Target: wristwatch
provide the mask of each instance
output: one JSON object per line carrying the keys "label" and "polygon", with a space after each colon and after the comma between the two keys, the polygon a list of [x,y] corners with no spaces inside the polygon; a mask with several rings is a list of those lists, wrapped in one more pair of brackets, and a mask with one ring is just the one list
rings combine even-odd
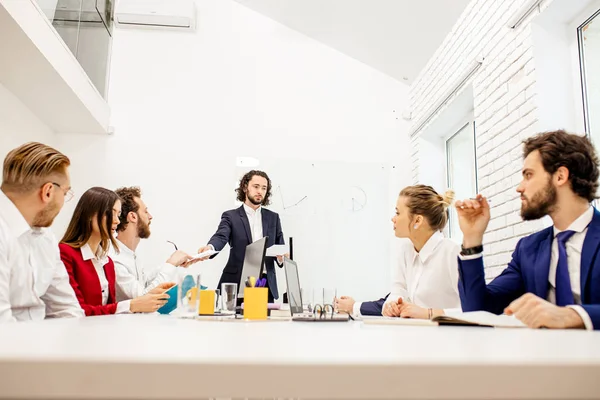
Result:
{"label": "wristwatch", "polygon": [[483,245],[474,246],[474,247],[465,248],[465,247],[461,245],[461,250],[460,254],[464,256],[479,254],[483,252]]}

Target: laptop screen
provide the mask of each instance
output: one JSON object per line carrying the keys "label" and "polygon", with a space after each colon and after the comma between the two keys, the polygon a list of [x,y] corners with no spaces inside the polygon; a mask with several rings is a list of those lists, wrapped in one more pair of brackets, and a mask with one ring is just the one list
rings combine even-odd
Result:
{"label": "laptop screen", "polygon": [[284,267],[286,275],[287,286],[287,290],[289,302],[290,309],[292,316],[295,314],[299,314],[303,313],[303,307],[302,303],[301,290],[298,271],[296,262],[285,257],[284,260]]}
{"label": "laptop screen", "polygon": [[249,245],[246,248],[240,283],[238,289],[238,297],[243,299],[244,295],[245,281],[248,277],[253,276],[258,279],[263,271],[263,265],[265,256],[267,240],[269,238],[265,236]]}

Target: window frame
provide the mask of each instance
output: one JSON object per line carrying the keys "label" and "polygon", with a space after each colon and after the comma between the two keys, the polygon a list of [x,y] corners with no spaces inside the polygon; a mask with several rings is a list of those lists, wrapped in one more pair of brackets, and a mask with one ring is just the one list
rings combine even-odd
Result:
{"label": "window frame", "polygon": [[[472,111],[460,120],[462,121],[455,126],[450,132],[453,132],[444,137],[445,172],[446,187],[455,190],[451,185],[451,170],[449,152],[449,142],[459,134],[464,129],[469,126],[472,136],[473,134],[474,175],[475,191],[474,195],[479,192],[479,176],[477,150],[477,142],[476,125],[473,113]],[[452,222],[449,211],[449,218],[447,227],[447,238],[455,239],[452,234],[453,229]]]}
{"label": "window frame", "polygon": [[[583,41],[583,28],[592,21],[598,17],[598,23],[600,23],[600,8],[593,12],[590,16],[577,26],[576,31],[576,41],[578,56],[578,70],[579,80],[578,84],[580,85],[583,116],[583,128],[587,136],[591,138],[590,117],[587,82],[586,72],[585,49]],[[581,17],[576,20],[581,20]]]}

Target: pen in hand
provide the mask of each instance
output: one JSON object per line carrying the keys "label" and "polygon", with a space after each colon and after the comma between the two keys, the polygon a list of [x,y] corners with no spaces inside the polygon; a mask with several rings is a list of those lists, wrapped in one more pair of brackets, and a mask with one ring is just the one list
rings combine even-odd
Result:
{"label": "pen in hand", "polygon": [[[480,203],[481,203],[483,199],[485,199],[489,205],[492,201],[491,200],[486,198],[483,196],[479,196],[477,197],[471,197],[467,200],[476,201]],[[465,207],[463,202],[459,201],[458,201],[456,205],[457,208],[464,209]]]}

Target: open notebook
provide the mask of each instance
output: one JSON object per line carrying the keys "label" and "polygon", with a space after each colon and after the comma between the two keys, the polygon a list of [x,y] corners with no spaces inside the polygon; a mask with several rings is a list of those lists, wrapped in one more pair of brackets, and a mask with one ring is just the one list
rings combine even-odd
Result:
{"label": "open notebook", "polygon": [[527,326],[512,316],[502,315],[497,315],[483,311],[474,311],[476,312],[457,313],[436,317],[431,320],[421,319],[414,319],[395,317],[362,317],[364,324],[383,325],[411,325],[426,326],[449,325],[477,326],[488,327],[515,328],[523,328]]}
{"label": "open notebook", "polygon": [[439,324],[430,320],[424,319],[416,319],[396,317],[372,316],[363,316],[362,319],[364,324],[371,325],[406,325],[429,326],[436,326]]}
{"label": "open notebook", "polygon": [[525,328],[527,326],[513,316],[503,315],[497,315],[484,311],[475,311],[473,312],[457,313],[450,315],[437,316],[431,320],[438,323],[441,325],[457,325],[480,326],[492,327],[513,328]]}

